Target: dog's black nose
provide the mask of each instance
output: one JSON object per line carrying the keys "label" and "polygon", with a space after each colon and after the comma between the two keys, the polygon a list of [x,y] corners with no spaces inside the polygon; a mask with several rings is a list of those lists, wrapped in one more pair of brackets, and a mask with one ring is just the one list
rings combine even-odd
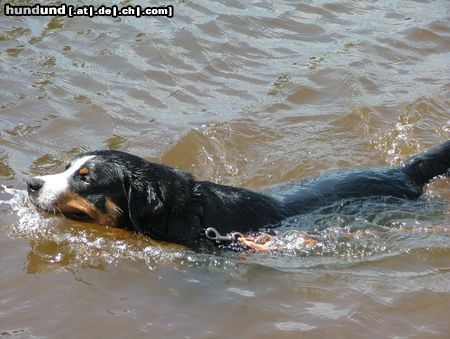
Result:
{"label": "dog's black nose", "polygon": [[27,185],[28,190],[29,194],[38,192],[42,187],[44,183],[44,181],[38,178],[36,178],[32,177],[34,178],[29,178],[25,180]]}

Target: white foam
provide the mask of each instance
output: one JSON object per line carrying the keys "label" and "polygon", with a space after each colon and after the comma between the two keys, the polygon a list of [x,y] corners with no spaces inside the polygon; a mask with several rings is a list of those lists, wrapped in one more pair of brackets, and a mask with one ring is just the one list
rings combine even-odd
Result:
{"label": "white foam", "polygon": [[35,231],[38,229],[48,225],[48,220],[44,218],[37,212],[35,208],[31,206],[28,200],[28,195],[26,191],[22,190],[7,188],[5,185],[1,185],[3,192],[11,195],[11,198],[7,200],[0,200],[0,204],[9,205],[11,209],[18,218],[18,222],[16,228],[20,231]]}
{"label": "white foam", "polygon": [[[124,238],[107,231],[103,234],[98,233],[95,227],[72,227],[72,223],[62,218],[53,218],[41,215],[29,201],[27,191],[9,188],[0,184],[0,205],[9,206],[11,213],[17,221],[12,224],[8,233],[13,237],[18,237],[35,240],[39,242],[53,242],[60,245],[58,252],[51,256],[45,253],[45,259],[53,264],[63,260],[65,253],[71,253],[74,265],[88,265],[93,266],[119,262],[125,260],[140,260],[145,261],[150,269],[160,262],[176,262],[183,258],[184,254],[177,249],[163,248],[152,244],[150,237],[138,236],[133,239]],[[11,196],[5,198],[6,194]]]}

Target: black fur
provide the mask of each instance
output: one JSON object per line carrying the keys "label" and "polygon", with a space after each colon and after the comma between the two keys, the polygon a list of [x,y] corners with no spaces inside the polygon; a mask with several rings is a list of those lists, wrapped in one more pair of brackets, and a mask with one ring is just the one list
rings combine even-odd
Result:
{"label": "black fur", "polygon": [[188,173],[159,164],[150,163],[136,156],[118,151],[98,151],[82,154],[78,156],[95,155],[88,163],[92,177],[92,183],[82,189],[73,184],[79,194],[91,200],[101,201],[100,197],[108,197],[120,207],[123,212],[117,226],[147,234],[157,239],[195,246],[206,240],[201,234],[206,227],[215,227],[222,235],[236,230],[243,233],[266,227],[275,227],[286,217],[308,212],[344,199],[383,196],[391,196],[409,199],[414,199],[421,195],[424,184],[437,175],[446,174],[450,167],[450,140],[443,144],[427,152],[407,160],[403,165],[397,167],[340,171],[308,180],[300,184],[294,192],[286,195],[282,201],[245,189],[215,184],[207,181],[197,181]]}

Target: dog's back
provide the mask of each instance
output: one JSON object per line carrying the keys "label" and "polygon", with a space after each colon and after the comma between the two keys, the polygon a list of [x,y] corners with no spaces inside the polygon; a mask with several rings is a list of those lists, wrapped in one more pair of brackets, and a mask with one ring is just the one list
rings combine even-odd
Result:
{"label": "dog's back", "polygon": [[413,157],[404,162],[401,166],[395,167],[367,169],[357,169],[333,172],[305,181],[295,192],[285,196],[284,201],[294,213],[303,213],[345,199],[385,196],[390,196],[409,199],[415,199],[423,193],[423,186],[436,176],[446,174],[450,167],[450,140],[428,151]]}

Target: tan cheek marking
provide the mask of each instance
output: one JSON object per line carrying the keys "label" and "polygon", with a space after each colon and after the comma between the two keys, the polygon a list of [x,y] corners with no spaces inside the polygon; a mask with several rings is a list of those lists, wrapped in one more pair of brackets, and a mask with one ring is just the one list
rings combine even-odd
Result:
{"label": "tan cheek marking", "polygon": [[121,208],[117,205],[109,198],[107,198],[106,204],[106,208],[108,212],[108,214],[110,221],[110,225],[113,226],[118,226],[118,220],[119,216],[121,216],[123,212]]}
{"label": "tan cheek marking", "polygon": [[77,194],[70,192],[68,192],[61,197],[56,203],[56,205],[60,212],[81,212],[87,214],[94,222],[102,225],[111,226],[116,226],[118,218],[122,212],[120,208],[116,205],[109,199],[107,199],[106,206],[108,212],[104,213],[96,208],[91,202],[85,199]]}
{"label": "tan cheek marking", "polygon": [[84,167],[80,169],[79,172],[81,175],[85,175],[89,173],[89,169],[86,167]]}

